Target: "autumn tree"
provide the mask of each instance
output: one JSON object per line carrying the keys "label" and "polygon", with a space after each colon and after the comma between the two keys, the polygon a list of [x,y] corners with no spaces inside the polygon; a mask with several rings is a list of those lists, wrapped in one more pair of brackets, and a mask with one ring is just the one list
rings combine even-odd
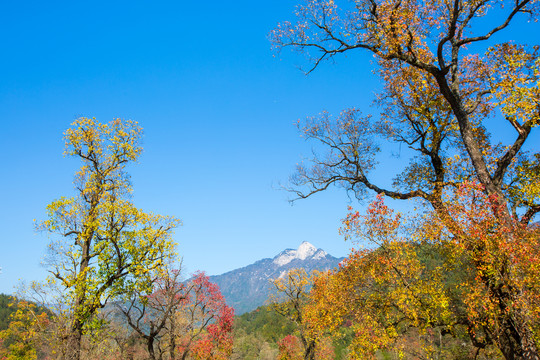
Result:
{"label": "autumn tree", "polygon": [[182,309],[176,314],[178,323],[182,326],[179,332],[179,350],[182,354],[181,359],[185,360],[189,356],[197,360],[222,360],[230,358],[233,348],[233,336],[234,309],[226,304],[225,300],[218,286],[210,281],[209,277],[202,272],[197,272],[191,280],[188,295],[188,301]]}
{"label": "autumn tree", "polygon": [[[275,279],[273,282],[277,292],[271,299],[272,306],[277,313],[285,317],[297,325],[298,331],[298,337],[290,335],[282,339],[280,343],[280,356],[285,358],[296,352],[296,347],[301,346],[301,358],[308,360],[313,360],[317,358],[316,356],[319,344],[325,334],[324,329],[312,327],[311,323],[306,320],[306,307],[310,300],[309,293],[314,280],[317,276],[317,271],[310,275],[304,269],[300,268],[291,270],[282,277]],[[297,345],[298,338],[300,340]]]}
{"label": "autumn tree", "polygon": [[[124,316],[130,328],[144,340],[149,358],[154,360],[163,358],[163,355],[168,352],[171,359],[175,359],[176,349],[175,340],[176,338],[174,322],[174,314],[187,300],[186,287],[180,280],[180,270],[168,269],[164,271],[159,271],[152,280],[151,290],[148,294],[146,289],[127,294],[124,299],[116,304],[116,306]],[[168,334],[171,341],[163,341]]]}
{"label": "autumn tree", "polygon": [[[358,247],[360,242],[371,245],[364,249],[353,251],[339,268],[317,278],[311,293],[311,301],[306,310],[307,320],[314,327],[325,329],[334,334],[342,327],[347,327],[355,334],[350,347],[350,356],[357,359],[373,358],[382,352],[393,353],[397,359],[400,355],[406,358],[441,358],[446,359],[477,358],[494,359],[500,353],[496,346],[496,340],[501,327],[492,326],[494,322],[485,322],[487,318],[501,318],[500,311],[492,307],[483,307],[489,300],[484,283],[477,278],[485,270],[477,267],[469,252],[461,247],[466,244],[470,247],[473,242],[448,238],[436,232],[442,230],[430,215],[410,217],[395,212],[386,205],[380,196],[369,206],[366,215],[354,210],[345,218],[342,233]],[[472,308],[467,299],[475,299],[475,304]],[[504,258],[493,253],[491,257]],[[530,274],[529,281],[536,275]]]}
{"label": "autumn tree", "polygon": [[125,293],[150,287],[150,273],[162,266],[163,262],[173,256],[174,245],[171,239],[172,230],[180,223],[175,218],[144,212],[134,206],[130,200],[132,188],[126,166],[137,160],[142,151],[140,144],[142,129],[133,121],[117,119],[105,125],[91,118],[78,118],[65,133],[66,155],[82,160],[82,165],[75,177],[75,194],[71,197],[62,197],[47,206],[48,219],[39,224],[39,228],[55,236],[49,247],[49,255],[46,261],[51,275],[49,279],[65,289],[67,303],[63,305],[69,309],[70,317],[69,332],[66,336],[65,359],[79,359],[83,334],[90,328],[100,325],[93,320],[95,315],[109,300]]}
{"label": "autumn tree", "polygon": [[523,337],[523,346],[538,346],[540,342],[540,272],[540,260],[538,256],[540,248],[540,232],[536,226],[527,226],[514,217],[509,221],[499,216],[501,204],[495,195],[487,196],[484,191],[483,186],[475,183],[463,183],[454,194],[447,196],[446,205],[450,216],[442,218],[434,211],[428,216],[427,225],[419,228],[420,236],[438,242],[451,252],[452,256],[447,263],[452,263],[457,267],[469,267],[471,276],[461,282],[462,298],[465,304],[471,338],[479,344],[495,343],[507,358],[507,344],[516,333]]}
{"label": "autumn tree", "polygon": [[[540,120],[540,65],[538,47],[509,42],[493,45],[489,42],[494,34],[501,32],[520,15],[537,16],[539,2],[530,0],[512,1],[434,1],[356,0],[349,4],[339,4],[333,1],[307,0],[296,9],[297,22],[283,22],[271,33],[272,40],[277,49],[291,47],[304,53],[312,63],[311,72],[324,61],[357,49],[369,52],[374,56],[383,88],[375,100],[381,111],[378,117],[364,115],[357,109],[347,109],[337,116],[326,113],[308,120],[299,126],[306,138],[322,143],[327,152],[313,157],[311,166],[300,166],[293,177],[291,190],[300,198],[308,197],[333,185],[341,186],[363,199],[369,190],[396,199],[417,199],[430,206],[437,214],[437,218],[455,237],[464,236],[473,244],[478,239],[463,231],[453,219],[444,197],[454,192],[466,180],[475,180],[480,184],[494,212],[493,216],[504,221],[506,229],[513,229],[516,221],[527,225],[540,210],[539,182],[540,176],[539,154],[523,152],[523,146],[532,135]],[[498,323],[505,329],[496,340],[506,359],[538,359],[538,346],[531,334],[530,326],[502,312]],[[406,168],[394,174],[394,187],[389,188],[370,180],[370,171],[377,167],[376,155],[380,148],[379,140],[402,144],[410,148],[412,155]],[[514,132],[514,140],[507,144],[494,143],[489,134],[487,118],[494,117]],[[497,281],[489,274],[478,281],[489,288],[488,296],[516,298],[515,288],[509,287],[497,288]],[[520,232],[509,231],[504,234],[509,240],[520,244]],[[475,247],[470,246],[468,256],[477,258]],[[491,28],[485,28],[486,19],[490,19]]]}
{"label": "autumn tree", "polygon": [[154,359],[225,359],[229,357],[232,351],[232,325],[234,314],[232,308],[228,307],[217,286],[209,281],[208,277],[200,271],[189,281],[183,282],[180,277],[180,270],[169,270],[158,275],[154,281],[150,293],[136,293],[132,294],[117,305],[129,325],[145,342],[149,358]]}
{"label": "autumn tree", "polygon": [[[528,222],[540,209],[536,186],[532,196],[523,194],[523,184],[534,184],[538,178],[538,155],[520,158],[520,151],[540,118],[538,81],[540,76],[537,47],[529,47],[511,42],[489,47],[483,55],[466,52],[465,48],[489,39],[492,35],[506,28],[518,13],[529,13],[533,17],[537,12],[538,2],[528,0],[504,3],[458,1],[452,2],[437,1],[425,4],[412,1],[355,1],[352,9],[342,9],[332,1],[312,0],[297,8],[298,23],[282,23],[271,35],[276,48],[292,47],[305,53],[316,67],[324,60],[355,49],[363,49],[372,53],[378,62],[378,71],[385,88],[376,99],[382,110],[380,120],[375,121],[371,116],[363,116],[358,109],[347,109],[335,118],[327,113],[308,120],[301,130],[308,139],[318,140],[327,146],[327,156],[315,157],[311,168],[300,167],[293,180],[298,197],[306,197],[333,184],[340,185],[360,196],[368,189],[398,199],[421,198],[439,209],[443,190],[473,175],[483,185],[488,195],[495,194],[503,204],[522,209],[522,222]],[[394,191],[370,182],[368,174],[376,166],[375,153],[380,149],[374,137],[405,144],[415,153],[408,167],[396,175]],[[484,120],[498,111],[515,132],[516,140],[508,145],[491,144]],[[473,29],[479,18],[503,6],[506,15],[498,26],[475,33]],[[518,175],[514,170],[517,162],[520,170]]]}

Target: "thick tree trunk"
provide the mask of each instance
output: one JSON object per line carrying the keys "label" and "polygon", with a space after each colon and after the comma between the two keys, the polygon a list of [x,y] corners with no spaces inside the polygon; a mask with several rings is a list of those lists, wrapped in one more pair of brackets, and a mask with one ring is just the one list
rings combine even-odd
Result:
{"label": "thick tree trunk", "polygon": [[79,360],[81,355],[82,326],[80,321],[75,320],[70,333],[67,338],[66,346],[63,358],[65,360]]}
{"label": "thick tree trunk", "polygon": [[[485,192],[489,195],[495,195],[497,199],[493,206],[499,217],[508,227],[512,229],[512,218],[499,182],[494,179],[489,171],[480,146],[458,91],[450,85],[442,72],[433,73],[441,92],[451,107],[459,125],[460,134],[478,179],[485,188]],[[493,294],[501,306],[501,332],[497,338],[496,343],[507,360],[540,360],[539,351],[529,330],[527,322],[518,315],[516,320],[507,312],[505,303],[516,295],[511,292],[500,293],[499,289],[491,289]],[[492,279],[488,278],[485,282],[488,287],[493,287]],[[521,146],[516,147],[516,154]],[[511,241],[518,241],[518,239],[511,239]]]}
{"label": "thick tree trunk", "polygon": [[310,341],[306,349],[305,350],[304,359],[307,360],[315,360],[315,342],[311,341]]}
{"label": "thick tree trunk", "polygon": [[[540,360],[538,349],[534,340],[534,337],[530,329],[530,322],[523,313],[522,309],[512,307],[511,303],[517,303],[519,298],[518,291],[509,286],[506,289],[500,285],[497,285],[501,279],[493,276],[486,276],[481,278],[489,290],[489,297],[497,303],[498,311],[498,321],[501,330],[491,329],[497,331],[492,333],[492,338],[507,360]],[[503,278],[508,269],[504,267],[500,269]],[[484,265],[478,262],[476,266],[480,268]],[[519,241],[517,238],[511,241]]]}
{"label": "thick tree trunk", "polygon": [[315,351],[316,345],[315,341],[309,340],[309,341],[305,338],[303,334],[301,332],[301,341],[303,345],[304,349],[304,359],[307,360],[314,360],[315,358]]}
{"label": "thick tree trunk", "polygon": [[150,337],[147,337],[147,348],[149,356],[149,359],[154,360],[156,360],[154,349],[154,339],[151,335]]}
{"label": "thick tree trunk", "polygon": [[514,325],[514,320],[509,318],[504,319],[502,324],[504,332],[499,338],[497,342],[499,348],[503,354],[506,360],[539,360],[538,351],[531,332],[526,329],[517,329]]}
{"label": "thick tree trunk", "polygon": [[176,337],[174,331],[174,326],[175,325],[171,324],[170,337],[169,352],[169,356],[170,360],[175,360],[176,358]]}

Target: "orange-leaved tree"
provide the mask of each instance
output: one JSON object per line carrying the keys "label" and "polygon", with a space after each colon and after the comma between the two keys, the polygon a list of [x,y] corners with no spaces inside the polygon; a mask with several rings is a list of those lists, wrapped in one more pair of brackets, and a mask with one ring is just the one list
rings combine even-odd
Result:
{"label": "orange-leaved tree", "polygon": [[428,226],[422,226],[419,236],[437,241],[451,251],[451,261],[455,267],[466,267],[472,270],[467,279],[459,285],[467,290],[461,294],[465,304],[470,336],[480,344],[495,343],[507,359],[512,356],[513,341],[518,337],[522,341],[519,345],[522,351],[513,353],[514,358],[534,358],[538,355],[532,352],[540,345],[540,229],[536,226],[527,226],[514,217],[509,222],[500,214],[505,210],[496,195],[486,195],[483,185],[465,182],[446,201],[449,216],[442,217],[434,211],[427,222]]}
{"label": "orange-leaved tree", "polygon": [[[521,212],[505,210],[504,217],[521,214],[521,222],[528,222],[540,209],[538,197],[538,154],[526,155],[521,150],[540,120],[540,64],[537,46],[530,47],[509,42],[491,46],[483,53],[466,52],[466,47],[489,39],[495,33],[504,30],[517,14],[524,13],[537,16],[538,1],[524,0],[515,2],[469,1],[434,1],[427,3],[387,0],[356,0],[353,7],[340,8],[335,1],[307,0],[305,4],[298,7],[296,23],[283,22],[272,33],[272,40],[276,48],[291,47],[305,52],[317,67],[321,61],[349,51],[361,49],[371,52],[377,61],[377,69],[384,87],[375,101],[382,110],[377,120],[354,108],[345,110],[337,116],[326,113],[308,119],[300,128],[305,138],[317,140],[326,146],[327,153],[313,158],[312,167],[299,166],[291,189],[302,199],[335,184],[344,187],[361,198],[368,189],[396,199],[423,199],[437,209],[441,208],[444,190],[472,177],[482,184],[488,195],[496,195],[501,203]],[[377,164],[375,156],[380,149],[379,139],[403,144],[412,150],[409,165],[402,171],[395,174],[395,189],[386,188],[370,180],[369,173]],[[516,139],[508,144],[493,144],[485,120],[494,114],[502,125],[508,124],[515,134]],[[502,11],[504,15],[491,30],[475,26],[489,9]],[[534,187],[523,194],[525,184]]]}
{"label": "orange-leaved tree", "polygon": [[[420,241],[411,241],[408,226],[409,221],[400,214],[395,213],[385,205],[381,196],[368,207],[366,216],[352,211],[344,221],[343,232],[349,240],[371,243],[370,249],[353,251],[338,269],[317,277],[311,295],[312,302],[306,307],[307,319],[311,326],[337,334],[340,327],[348,327],[355,334],[350,347],[350,357],[359,359],[374,358],[379,350],[401,353],[409,357],[431,358],[436,354],[445,358],[454,350],[440,341],[435,342],[428,335],[435,332],[441,337],[448,333],[457,334],[464,331],[462,320],[452,308],[459,299],[448,291],[451,286],[449,275],[438,256],[431,258],[425,255],[440,255],[441,249],[433,245],[427,247]],[[413,343],[411,337],[417,338]]]}
{"label": "orange-leaved tree", "polygon": [[[379,116],[364,116],[357,108],[347,109],[337,116],[326,113],[307,120],[300,128],[306,138],[320,142],[325,149],[325,153],[314,155],[311,166],[300,165],[292,180],[291,190],[300,198],[308,197],[333,185],[341,186],[362,199],[369,190],[396,199],[418,199],[437,213],[437,218],[453,236],[459,236],[458,227],[451,225],[451,211],[445,197],[453,192],[466,180],[473,180],[482,185],[482,192],[489,198],[495,217],[504,222],[506,228],[513,228],[516,221],[527,225],[540,210],[540,167],[538,154],[522,151],[540,121],[540,63],[537,47],[513,42],[492,43],[493,35],[501,32],[522,16],[537,16],[539,2],[534,0],[502,1],[437,0],[428,2],[409,0],[355,0],[350,4],[321,0],[307,0],[296,9],[297,21],[281,23],[270,35],[277,49],[291,47],[307,55],[314,69],[327,59],[357,50],[367,51],[373,55],[383,88],[375,100],[381,111]],[[408,166],[394,173],[394,187],[386,187],[371,178],[370,173],[378,164],[376,155],[380,148],[380,140],[401,144],[410,148]],[[514,319],[508,318],[502,323],[506,336],[498,338],[500,348],[507,359],[539,358],[538,346],[524,323],[512,329]],[[496,121],[507,128],[514,138],[504,144],[492,141],[488,126]],[[520,233],[504,232],[509,241],[520,242]],[[502,289],[504,297],[513,298],[515,289],[509,287]],[[487,286],[496,282],[489,274],[481,280]],[[496,117],[492,123],[485,122],[488,117]]]}
{"label": "orange-leaved tree", "polygon": [[451,216],[441,219],[435,211],[411,218],[395,213],[385,205],[381,196],[369,206],[366,215],[352,211],[344,221],[343,232],[349,240],[373,244],[367,250],[354,250],[338,269],[317,278],[310,296],[311,301],[306,310],[306,317],[311,327],[334,332],[344,326],[352,328],[355,334],[350,353],[356,358],[372,358],[380,349],[412,357],[435,357],[452,358],[456,356],[493,358],[500,354],[508,357],[505,347],[515,333],[524,334],[536,347],[540,339],[540,228],[525,226],[516,220],[510,229],[504,220],[496,216],[493,203],[483,192],[480,185],[470,183],[462,185],[448,201],[447,205]]}
{"label": "orange-leaved tree", "polygon": [[325,353],[333,353],[333,346],[324,339],[328,334],[326,330],[312,326],[312,322],[308,321],[306,311],[307,307],[310,302],[310,292],[313,282],[320,274],[316,271],[309,275],[305,269],[297,268],[289,271],[281,277],[272,280],[277,292],[270,299],[273,309],[279,314],[296,324],[298,331],[298,336],[290,334],[280,341],[280,358],[285,358],[299,356],[305,360],[326,358]]}

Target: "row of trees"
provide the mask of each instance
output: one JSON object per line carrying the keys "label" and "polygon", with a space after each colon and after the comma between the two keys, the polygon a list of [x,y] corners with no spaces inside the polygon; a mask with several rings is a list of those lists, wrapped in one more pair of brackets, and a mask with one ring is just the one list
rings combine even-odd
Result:
{"label": "row of trees", "polygon": [[[157,278],[152,286],[153,292],[149,294],[136,293],[124,296],[94,314],[91,327],[87,327],[81,338],[80,357],[86,359],[228,359],[232,351],[232,327],[234,314],[232,308],[227,306],[216,285],[209,282],[208,277],[202,273],[196,273],[189,281],[180,281],[179,271],[170,271],[165,275]],[[70,311],[58,312],[38,307],[35,303],[20,299],[14,299],[11,304],[17,310],[11,315],[9,326],[6,330],[0,331],[0,359],[64,359],[71,345],[69,338],[70,325],[72,321]]]}
{"label": "row of trees", "polygon": [[[348,52],[367,51],[374,57],[383,88],[374,102],[382,110],[378,116],[363,115],[357,108],[345,109],[337,117],[325,112],[298,126],[306,139],[315,141],[319,150],[308,165],[300,165],[292,179],[290,190],[300,198],[307,198],[336,184],[362,200],[371,191],[380,195],[364,214],[352,210],[344,221],[343,234],[356,242],[356,248],[338,270],[318,276],[303,308],[304,334],[299,333],[305,348],[305,359],[312,358],[309,343],[344,326],[352,329],[355,335],[349,351],[352,358],[368,358],[390,349],[396,357],[434,358],[457,357],[460,351],[444,346],[446,339],[465,339],[463,358],[502,356],[507,359],[540,359],[539,230],[530,222],[540,210],[540,154],[535,140],[530,141],[540,122],[540,65],[538,45],[531,46],[510,41],[494,44],[495,37],[522,15],[537,19],[539,2],[532,0],[502,1],[480,0],[354,0],[344,4],[333,0],[307,0],[297,7],[296,22],[283,22],[270,34],[277,50],[289,47],[304,53],[312,64],[309,73],[326,61]],[[389,188],[372,180],[371,173],[379,164],[376,157],[384,141],[409,147],[409,163],[394,174],[393,186]],[[399,200],[414,200],[419,211],[413,218],[396,213],[385,205],[383,196]],[[489,125],[504,129],[513,139],[506,143],[493,141]],[[532,148],[524,150],[528,140]]]}

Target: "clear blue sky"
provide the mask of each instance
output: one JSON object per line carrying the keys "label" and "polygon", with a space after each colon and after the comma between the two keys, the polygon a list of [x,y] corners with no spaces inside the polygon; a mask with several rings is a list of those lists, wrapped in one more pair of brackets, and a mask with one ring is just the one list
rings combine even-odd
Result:
{"label": "clear blue sky", "polygon": [[[135,1],[102,2],[4,1],[0,8],[1,55],[0,60],[0,200],[0,292],[11,293],[19,279],[32,280],[45,278],[45,269],[39,266],[48,242],[47,234],[37,234],[33,228],[33,219],[44,219],[46,205],[58,197],[71,195],[73,174],[80,165],[76,160],[63,157],[62,132],[79,116],[95,117],[104,122],[117,117],[135,119],[145,128],[144,153],[139,162],[130,168],[135,191],[134,203],[143,209],[180,218],[184,224],[174,233],[187,272],[200,269],[212,274],[219,274],[276,254],[284,248],[294,248],[306,240],[336,256],[345,256],[350,246],[338,234],[340,219],[344,217],[349,200],[345,193],[336,190],[289,206],[287,194],[276,189],[293,172],[295,164],[310,153],[310,146],[302,140],[293,125],[297,120],[324,110],[335,112],[350,106],[365,108],[367,112],[377,110],[369,107],[379,83],[373,75],[369,55],[361,52],[340,58],[336,64],[325,64],[308,77],[295,67],[303,63],[302,56],[285,52],[281,58],[274,58],[266,35],[278,22],[292,18],[295,1],[281,0],[263,2],[238,0],[196,2],[174,1],[139,2]],[[538,42],[539,24],[522,24],[508,32],[518,38],[526,31],[530,40]],[[388,155],[381,159],[386,165],[400,162]],[[389,183],[391,175],[381,172],[376,176]]]}

